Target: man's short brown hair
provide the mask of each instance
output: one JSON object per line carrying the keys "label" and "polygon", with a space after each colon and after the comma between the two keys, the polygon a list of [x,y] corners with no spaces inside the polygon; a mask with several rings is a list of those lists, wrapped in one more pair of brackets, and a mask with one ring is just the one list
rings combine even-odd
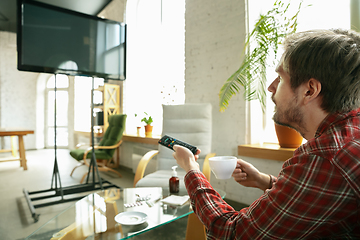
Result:
{"label": "man's short brown hair", "polygon": [[319,81],[322,87],[320,94],[322,98],[322,108],[328,113],[349,111],[360,107],[360,35],[354,31],[335,29],[333,30],[315,30],[297,33],[288,36],[284,43],[283,67],[285,71],[289,73],[291,86],[293,90],[310,79],[313,78]]}

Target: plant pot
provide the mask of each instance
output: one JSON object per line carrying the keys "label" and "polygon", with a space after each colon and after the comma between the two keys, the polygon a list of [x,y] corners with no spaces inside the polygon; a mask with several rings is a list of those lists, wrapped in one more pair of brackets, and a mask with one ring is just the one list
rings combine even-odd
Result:
{"label": "plant pot", "polygon": [[277,124],[275,124],[275,128],[276,132],[280,147],[285,148],[297,148],[302,144],[303,138],[297,131],[291,128]]}
{"label": "plant pot", "polygon": [[145,125],[145,136],[148,137],[152,136],[152,134],[153,126],[149,125]]}

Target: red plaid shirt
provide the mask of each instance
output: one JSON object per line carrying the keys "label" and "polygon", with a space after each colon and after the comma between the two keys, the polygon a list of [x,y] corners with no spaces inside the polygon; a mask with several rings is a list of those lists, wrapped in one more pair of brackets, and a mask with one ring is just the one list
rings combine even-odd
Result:
{"label": "red plaid shirt", "polygon": [[360,239],[360,124],[360,109],[344,114],[334,114],[327,117],[320,125],[315,137],[298,148],[292,157],[284,163],[283,167],[271,189],[266,190],[264,194],[247,208],[237,211],[223,201],[220,195],[214,190],[201,172],[197,171],[190,171],[185,177],[185,182],[194,211],[199,217],[207,229],[208,239],[344,239]]}

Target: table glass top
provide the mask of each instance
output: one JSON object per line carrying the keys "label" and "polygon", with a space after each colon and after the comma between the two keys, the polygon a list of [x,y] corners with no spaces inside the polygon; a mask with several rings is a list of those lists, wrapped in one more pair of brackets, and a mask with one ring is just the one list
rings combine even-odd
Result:
{"label": "table glass top", "polygon": [[[102,239],[127,239],[150,230],[154,228],[176,220],[186,216],[192,212],[190,205],[188,201],[181,205],[174,205],[163,202],[163,198],[168,197],[168,191],[159,187],[146,187],[142,188],[126,188],[121,190],[114,188],[90,194],[77,202],[45,224],[25,239],[36,239],[40,236],[44,239],[58,240],[77,239],[96,239],[99,237]],[[221,196],[225,198],[225,192],[217,190]],[[184,196],[179,194],[177,197]]]}

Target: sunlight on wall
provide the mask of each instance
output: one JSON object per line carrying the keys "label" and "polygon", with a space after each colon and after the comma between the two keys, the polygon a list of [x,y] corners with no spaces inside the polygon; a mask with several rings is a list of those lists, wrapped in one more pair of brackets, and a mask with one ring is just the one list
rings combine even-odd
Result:
{"label": "sunlight on wall", "polygon": [[[185,102],[184,89],[184,27],[185,21],[184,16],[185,8],[185,4],[184,0],[178,1],[162,0],[140,0],[136,1],[127,1],[126,21],[128,34],[127,56],[127,79],[124,85],[124,112],[128,115],[127,120],[126,133],[131,134],[136,134],[136,127],[146,125],[139,120],[144,116],[144,112],[148,113],[153,119],[153,134],[160,134],[162,130],[162,104],[181,104]],[[136,113],[139,117],[135,118]]]}

